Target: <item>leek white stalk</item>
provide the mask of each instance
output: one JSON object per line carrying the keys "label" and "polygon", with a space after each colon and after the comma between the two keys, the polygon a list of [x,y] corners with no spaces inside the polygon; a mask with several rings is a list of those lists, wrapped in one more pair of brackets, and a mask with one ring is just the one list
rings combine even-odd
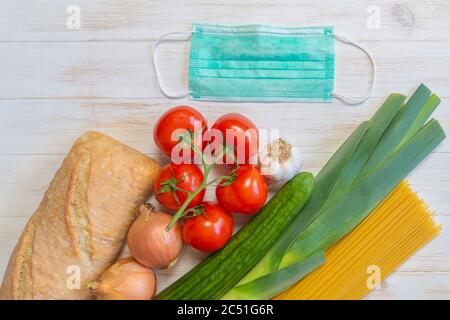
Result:
{"label": "leek white stalk", "polygon": [[313,253],[326,250],[360,223],[388,194],[411,171],[446,137],[442,128],[436,120],[426,121],[441,100],[422,84],[405,104],[406,96],[393,93],[370,120],[362,123],[344,143],[316,176],[316,183],[311,197],[305,206],[284,231],[278,240],[266,254],[226,296],[236,298],[244,293],[246,299],[261,296],[259,289],[252,292],[252,296],[248,296],[248,288],[254,288],[262,284],[272,283],[269,290],[275,290],[279,270],[286,270],[306,259]]}
{"label": "leek white stalk", "polygon": [[297,174],[300,170],[302,165],[302,161],[299,149],[295,146],[284,139],[280,138],[274,140],[260,151],[259,156],[262,174],[266,177],[269,189],[277,189]]}

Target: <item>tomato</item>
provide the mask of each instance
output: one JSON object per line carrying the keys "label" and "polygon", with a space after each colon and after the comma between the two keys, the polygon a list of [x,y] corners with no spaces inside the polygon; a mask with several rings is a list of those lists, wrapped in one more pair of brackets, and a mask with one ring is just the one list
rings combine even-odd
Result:
{"label": "tomato", "polygon": [[226,180],[222,180],[218,185],[216,189],[216,196],[219,203],[221,205],[232,212],[247,214],[256,214],[264,205],[268,195],[268,189],[264,178],[256,166],[246,164],[248,165],[241,165],[237,168],[231,170],[235,178],[229,185]]}
{"label": "tomato", "polygon": [[232,235],[234,224],[233,219],[229,211],[225,209],[216,203],[212,202],[202,202],[200,209],[204,211],[195,216],[186,218],[182,228],[182,234],[184,241],[196,249],[205,252],[213,252],[223,247],[228,242]]}
{"label": "tomato", "polygon": [[[242,115],[234,113],[224,115],[217,120],[216,121],[211,128],[211,131],[218,130],[222,135],[225,144],[234,148],[234,155],[237,159],[238,164],[248,163],[250,158],[256,155],[258,148],[258,144],[259,134],[256,125],[249,119]],[[233,163],[232,157],[227,157],[225,160],[227,164]],[[233,141],[225,141],[230,139],[233,136]],[[227,138],[227,130],[228,134],[229,138]],[[210,135],[214,136],[214,133]]]}
{"label": "tomato", "polygon": [[[161,205],[171,210],[175,211],[179,209],[186,199],[188,195],[187,192],[194,192],[199,188],[203,180],[204,176],[199,167],[193,164],[176,164],[170,163],[163,167],[160,176],[155,182],[153,188],[154,193],[157,200]],[[202,201],[205,193],[205,188],[198,195],[194,197],[188,206],[188,208],[199,205]],[[178,188],[187,191],[175,190]],[[168,183],[172,181],[172,184]],[[179,201],[177,203],[177,197]]]}
{"label": "tomato", "polygon": [[[206,120],[199,111],[189,106],[177,106],[168,110],[160,117],[155,126],[153,133],[154,141],[163,153],[170,157],[173,148],[178,144],[179,140],[172,136],[176,132],[180,133],[190,130],[193,132],[199,133],[196,138],[196,145],[200,145],[203,149],[206,144],[203,140],[203,133],[207,128]],[[183,151],[180,151],[180,156],[183,157]],[[191,155],[193,155],[192,151]]]}

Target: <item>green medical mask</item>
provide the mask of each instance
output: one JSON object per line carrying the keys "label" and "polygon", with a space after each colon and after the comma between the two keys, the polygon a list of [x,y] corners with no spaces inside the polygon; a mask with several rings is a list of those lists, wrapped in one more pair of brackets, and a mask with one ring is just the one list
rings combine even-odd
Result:
{"label": "green medical mask", "polygon": [[[233,26],[198,24],[194,23],[192,32],[177,32],[163,35],[154,46],[153,59],[156,76],[162,93],[171,98],[183,98],[189,96],[194,100],[273,102],[330,102],[334,97],[348,104],[360,104],[368,98],[374,83],[374,63],[369,53],[362,47],[342,37],[335,35],[332,27],[307,27],[291,28],[256,25]],[[334,93],[335,67],[335,39],[356,47],[366,53],[370,60],[372,67],[370,90],[363,99],[355,100]],[[181,41],[191,39],[189,74],[189,92],[178,94],[169,93],[161,84],[156,52],[159,45],[168,41]],[[180,35],[186,39],[179,39]]]}

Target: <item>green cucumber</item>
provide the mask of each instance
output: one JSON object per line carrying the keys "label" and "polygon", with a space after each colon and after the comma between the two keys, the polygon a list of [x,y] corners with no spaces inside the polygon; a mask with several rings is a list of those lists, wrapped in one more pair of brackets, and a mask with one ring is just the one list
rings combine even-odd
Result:
{"label": "green cucumber", "polygon": [[314,178],[311,173],[303,172],[298,174],[283,186],[250,222],[237,232],[224,248],[210,256],[159,294],[156,298],[161,300],[170,299],[184,300],[195,299],[219,299],[239,282],[269,250],[306,203],[311,195],[314,184]]}

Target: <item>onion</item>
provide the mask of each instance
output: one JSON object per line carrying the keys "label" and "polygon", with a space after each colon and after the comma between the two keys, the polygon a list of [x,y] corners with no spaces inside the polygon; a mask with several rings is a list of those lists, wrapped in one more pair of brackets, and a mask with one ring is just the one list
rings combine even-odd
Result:
{"label": "onion", "polygon": [[150,269],[141,265],[132,258],[125,258],[117,262],[104,271],[98,281],[92,283],[88,286],[91,290],[98,300],[149,300],[154,297],[156,290],[156,277],[154,272]]}
{"label": "onion", "polygon": [[169,268],[175,264],[182,249],[183,243],[180,226],[177,222],[168,232],[166,228],[172,219],[172,216],[162,211],[154,211],[154,208],[149,204],[144,204],[139,207],[140,214],[129,230],[128,237],[128,246],[131,253],[138,262],[148,267],[162,269]]}

